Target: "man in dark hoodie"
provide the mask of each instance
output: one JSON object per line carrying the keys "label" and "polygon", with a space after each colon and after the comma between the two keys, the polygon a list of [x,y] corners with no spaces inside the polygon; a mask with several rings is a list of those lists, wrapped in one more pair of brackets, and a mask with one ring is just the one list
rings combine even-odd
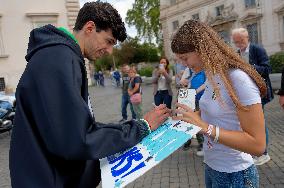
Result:
{"label": "man in dark hoodie", "polygon": [[16,93],[17,106],[15,120],[15,126],[12,133],[10,153],[10,170],[12,187],[18,188],[45,188],[96,187],[100,181],[100,172],[99,159],[115,153],[135,145],[144,137],[157,128],[169,115],[169,111],[163,104],[144,115],[144,119],[128,121],[123,124],[105,124],[96,122],[90,108],[90,104],[84,58],[94,60],[106,54],[110,54],[117,40],[124,41],[126,37],[125,27],[118,13],[109,3],[98,2],[86,3],[80,10],[76,22],[73,35],[63,28],[59,28],[49,25],[33,30],[30,35],[30,39],[26,59],[28,63],[18,85]]}

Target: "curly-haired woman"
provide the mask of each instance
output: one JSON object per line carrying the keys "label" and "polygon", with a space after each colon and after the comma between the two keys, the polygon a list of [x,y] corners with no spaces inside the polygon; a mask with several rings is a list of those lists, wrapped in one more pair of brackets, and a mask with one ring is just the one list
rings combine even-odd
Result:
{"label": "curly-haired woman", "polygon": [[194,112],[189,108],[184,105],[177,104],[178,109],[176,113],[181,113],[182,117],[174,117],[196,125],[202,128],[201,132],[205,134],[204,149],[205,175],[205,183],[207,188],[212,187],[259,187],[259,176],[251,155],[258,156],[262,154],[265,148],[265,141],[264,118],[261,103],[261,95],[266,94],[266,88],[265,83],[260,76],[252,66],[244,62],[218,35],[213,29],[206,25],[197,21],[189,20],[178,30],[173,39],[171,45],[172,50],[180,60],[192,64],[200,64],[205,71],[207,79],[204,93],[200,100],[200,112]]}

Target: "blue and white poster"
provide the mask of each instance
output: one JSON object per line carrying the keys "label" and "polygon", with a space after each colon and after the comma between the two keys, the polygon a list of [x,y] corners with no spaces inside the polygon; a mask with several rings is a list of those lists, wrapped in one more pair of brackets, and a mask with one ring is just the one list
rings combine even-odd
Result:
{"label": "blue and white poster", "polygon": [[164,123],[155,131],[150,134],[146,137],[139,143],[135,146],[127,150],[108,157],[104,158],[100,160],[101,165],[102,185],[103,188],[120,188],[125,186],[141,176],[149,170],[158,164],[167,157],[180,147],[189,139],[198,132],[200,131],[200,128],[191,124],[185,122],[169,119]]}

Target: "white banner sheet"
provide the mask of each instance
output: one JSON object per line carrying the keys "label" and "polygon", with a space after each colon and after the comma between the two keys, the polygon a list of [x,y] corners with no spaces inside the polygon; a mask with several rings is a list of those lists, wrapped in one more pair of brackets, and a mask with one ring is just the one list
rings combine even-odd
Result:
{"label": "white banner sheet", "polygon": [[139,143],[133,147],[127,150],[108,157],[104,158],[100,160],[101,165],[102,185],[103,188],[120,188],[125,186],[141,176],[149,170],[158,164],[184,144],[187,141],[192,138],[192,134],[193,135],[200,131],[200,128],[191,124],[181,121],[173,120],[169,118],[166,122],[161,125],[158,129],[150,134],[146,137]]}

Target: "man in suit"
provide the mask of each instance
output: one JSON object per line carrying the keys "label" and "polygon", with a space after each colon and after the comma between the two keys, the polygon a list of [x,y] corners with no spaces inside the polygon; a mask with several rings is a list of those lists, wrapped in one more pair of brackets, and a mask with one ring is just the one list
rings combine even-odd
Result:
{"label": "man in suit", "polygon": [[[238,53],[241,55],[244,60],[253,66],[262,77],[265,80],[267,88],[267,92],[266,96],[262,98],[262,102],[263,108],[264,110],[264,105],[271,101],[274,98],[271,84],[269,76],[269,73],[271,73],[271,67],[269,63],[269,59],[265,49],[262,47],[256,44],[250,43],[249,39],[249,35],[247,29],[243,28],[237,28],[232,31],[232,39],[235,45],[238,49]],[[255,164],[257,165],[261,165],[269,161],[270,157],[267,152],[268,140],[268,130],[267,125],[265,129],[266,131],[266,147],[265,151],[262,156],[258,157],[255,158]]]}

